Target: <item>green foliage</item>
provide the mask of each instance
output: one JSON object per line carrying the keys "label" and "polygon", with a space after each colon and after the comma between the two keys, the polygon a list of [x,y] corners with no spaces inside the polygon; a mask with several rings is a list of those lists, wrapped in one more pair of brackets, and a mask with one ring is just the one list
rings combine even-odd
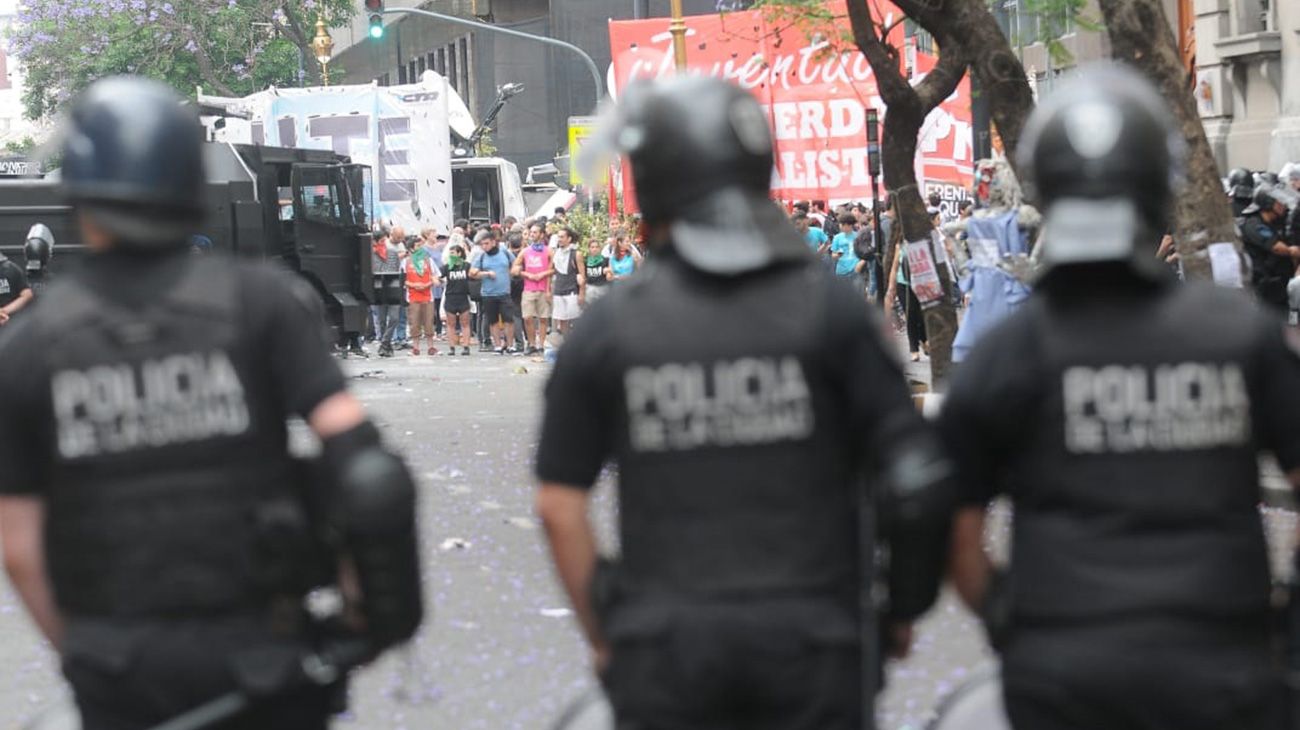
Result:
{"label": "green foliage", "polygon": [[274,85],[298,86],[300,59],[305,59],[307,80],[314,81],[320,72],[309,47],[317,17],[323,17],[331,28],[346,26],[357,9],[351,0],[25,0],[7,37],[11,48],[26,70],[25,112],[32,120],[48,116],[97,78],[119,74],[137,74],[162,80],[191,98],[199,85],[211,94],[242,95]]}
{"label": "green foliage", "polygon": [[857,51],[847,14],[838,14],[828,7],[825,0],[756,0],[749,8],[762,12],[764,18],[777,34],[792,29],[801,33],[806,41],[820,43],[824,46],[818,52],[817,60],[825,60],[829,57]]}
{"label": "green foliage", "polygon": [[16,155],[30,155],[36,151],[38,144],[35,139],[30,136],[26,136],[21,141],[11,141],[5,144],[4,151],[9,154]]}
{"label": "green foliage", "polygon": [[603,195],[592,213],[582,206],[576,206],[567,213],[568,226],[578,233],[584,248],[593,239],[603,242],[617,231],[626,234],[636,234],[638,223],[632,216],[617,216],[612,222],[608,212],[607,195]]}
{"label": "green foliage", "polygon": [[[1074,61],[1073,55],[1061,39],[1078,29],[1095,33],[1104,29],[1101,19],[1088,14],[1088,0],[1019,0],[1020,5],[1019,20],[1011,29],[1011,43],[1024,45],[1042,43],[1046,48],[1052,63],[1058,67],[1072,65]],[[1016,13],[1015,7],[1007,8],[1004,0],[989,0],[990,9],[1004,13]]]}

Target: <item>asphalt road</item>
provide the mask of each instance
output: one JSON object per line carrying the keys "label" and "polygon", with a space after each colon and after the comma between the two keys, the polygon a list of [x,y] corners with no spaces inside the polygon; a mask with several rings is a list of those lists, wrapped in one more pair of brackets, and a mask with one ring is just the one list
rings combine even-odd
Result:
{"label": "asphalt road", "polygon": [[[544,730],[570,701],[592,686],[584,646],[551,572],[531,506],[533,489],[529,468],[540,410],[540,394],[549,366],[543,363],[476,353],[471,357],[400,357],[346,362],[353,384],[394,446],[407,456],[419,480],[426,586],[432,615],[410,648],[358,673],[352,688],[352,710],[334,725],[343,730]],[[879,713],[882,730],[920,730],[930,719],[937,701],[990,660],[974,618],[947,596],[919,627],[911,659],[894,664]],[[54,656],[37,637],[7,584],[0,580],[0,730],[16,728],[64,695]],[[607,474],[596,494],[603,542],[611,545],[612,497]],[[1285,521],[1294,535],[1294,515],[1275,511],[1271,519]]]}

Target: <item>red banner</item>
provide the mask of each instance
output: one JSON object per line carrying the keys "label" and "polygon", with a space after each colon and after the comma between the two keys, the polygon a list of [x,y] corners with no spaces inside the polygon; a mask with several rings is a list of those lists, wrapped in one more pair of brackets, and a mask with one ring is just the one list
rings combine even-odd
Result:
{"label": "red banner", "polygon": [[[834,53],[821,36],[837,35],[848,26],[843,0],[828,0],[827,6],[836,16],[835,21],[798,21],[762,10],[687,17],[687,66],[696,71],[726,78],[756,94],[768,114],[776,146],[774,196],[786,200],[814,199],[839,200],[870,198],[871,190],[866,138],[866,108],[873,107],[886,114],[870,64],[857,50]],[[967,187],[972,173],[971,119],[969,81],[963,80],[957,92],[928,118],[919,141],[918,180]],[[655,78],[675,73],[667,18],[609,22],[615,90],[636,79]],[[933,55],[900,51],[910,66],[914,84],[935,64]],[[889,24],[902,15],[888,0],[870,0],[875,18]],[[890,43],[902,49],[907,45],[901,23],[890,33]]]}

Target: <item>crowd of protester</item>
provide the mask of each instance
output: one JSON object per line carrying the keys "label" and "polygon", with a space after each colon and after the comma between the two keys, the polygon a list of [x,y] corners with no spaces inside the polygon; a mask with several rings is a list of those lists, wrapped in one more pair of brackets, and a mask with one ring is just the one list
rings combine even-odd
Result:
{"label": "crowd of protester", "polygon": [[[587,240],[569,225],[562,207],[551,216],[478,225],[459,220],[449,233],[428,228],[413,235],[399,227],[377,229],[373,235],[372,265],[375,278],[370,325],[363,338],[384,358],[403,350],[413,356],[469,356],[472,352],[536,356],[560,342],[581,312],[618,282],[632,275],[643,261],[643,247],[634,232],[615,229],[608,238]],[[821,200],[792,203],[789,218],[812,252],[891,315],[900,334],[906,336],[912,361],[927,357],[928,346],[921,304],[911,287],[907,257],[885,256],[895,223],[895,212],[887,205],[881,206],[879,227],[874,218],[874,205],[858,202],[830,206]],[[1300,163],[1286,166],[1280,174],[1250,173],[1250,188],[1224,181],[1240,225],[1252,225],[1242,214],[1262,219],[1275,233],[1276,249],[1254,251],[1257,230],[1242,231],[1246,254],[1252,258],[1252,285],[1259,290],[1263,266],[1273,258],[1286,259],[1289,280],[1300,265]],[[936,230],[945,231],[954,220],[967,218],[974,212],[971,200],[962,201],[949,213],[935,194],[926,200]],[[962,246],[960,236],[943,235],[945,250],[938,253],[953,280],[959,279],[953,248]],[[1171,238],[1166,237],[1159,252],[1176,264]],[[368,356],[360,341],[353,341],[348,351]],[[1272,191],[1277,202],[1272,208],[1259,191]]]}
{"label": "crowd of protester", "polygon": [[[852,280],[863,292],[865,297],[882,304],[886,312],[891,313],[899,330],[906,333],[911,360],[918,361],[928,355],[928,345],[920,303],[909,286],[909,270],[906,257],[885,255],[887,247],[881,244],[890,240],[895,223],[895,212],[891,207],[882,205],[878,233],[873,206],[859,202],[841,204],[830,208],[822,201],[800,201],[791,206],[791,221],[815,254],[824,257],[837,276]],[[927,201],[927,209],[937,230],[951,220],[942,212],[939,196],[931,195]],[[950,280],[956,280],[956,272],[952,268],[952,247],[960,243],[945,236],[946,251],[940,254],[949,270]],[[956,217],[968,218],[973,210],[970,200],[958,204]]]}
{"label": "crowd of protester", "polygon": [[619,281],[633,275],[643,258],[641,243],[632,232],[615,228],[607,238],[587,240],[568,223],[564,209],[557,208],[552,216],[519,221],[510,216],[497,223],[476,226],[462,219],[448,233],[428,228],[413,236],[399,226],[377,228],[372,234],[371,260],[374,283],[369,325],[362,337],[342,343],[344,354],[370,355],[362,340],[385,358],[407,351],[410,356],[469,356],[474,352],[522,356],[540,355],[556,347],[583,310]]}

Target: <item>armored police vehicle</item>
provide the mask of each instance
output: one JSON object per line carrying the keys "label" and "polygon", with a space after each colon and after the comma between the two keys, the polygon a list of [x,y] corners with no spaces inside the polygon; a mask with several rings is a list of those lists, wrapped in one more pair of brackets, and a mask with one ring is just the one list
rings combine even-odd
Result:
{"label": "armored police vehicle", "polygon": [[[298,273],[319,293],[330,325],[341,335],[364,331],[371,280],[369,233],[371,214],[369,168],[327,151],[206,142],[204,151],[207,177],[207,219],[195,238],[196,248],[275,261]],[[44,223],[54,233],[56,244],[49,271],[52,278],[76,265],[83,252],[72,211],[57,193],[57,171],[43,178],[0,180],[0,252],[22,263],[24,238],[33,224]]]}

